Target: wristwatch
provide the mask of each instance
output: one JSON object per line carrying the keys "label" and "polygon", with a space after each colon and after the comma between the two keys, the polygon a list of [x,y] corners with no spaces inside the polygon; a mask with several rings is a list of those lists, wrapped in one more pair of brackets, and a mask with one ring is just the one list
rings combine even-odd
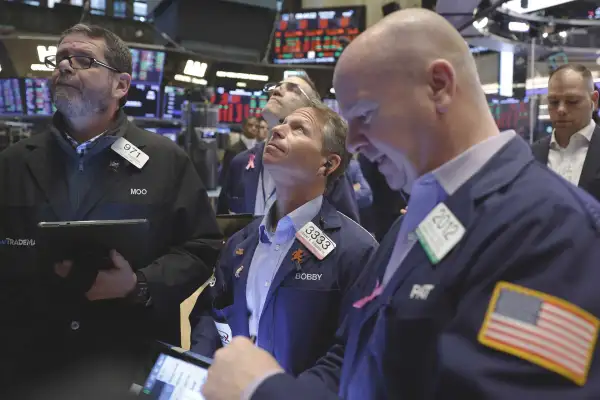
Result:
{"label": "wristwatch", "polygon": [[134,290],[130,293],[128,297],[132,303],[146,307],[149,307],[152,303],[152,299],[150,295],[147,280],[145,276],[141,271],[135,272],[137,278],[137,282]]}

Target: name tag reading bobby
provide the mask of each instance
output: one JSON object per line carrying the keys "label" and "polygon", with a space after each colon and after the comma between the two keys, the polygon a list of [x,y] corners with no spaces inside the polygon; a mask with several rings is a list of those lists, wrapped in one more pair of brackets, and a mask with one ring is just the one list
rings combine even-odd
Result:
{"label": "name tag reading bobby", "polygon": [[322,260],[334,250],[337,245],[312,222],[309,222],[296,233],[296,238],[314,255],[320,260]]}
{"label": "name tag reading bobby", "polygon": [[126,139],[121,137],[111,146],[111,149],[139,169],[142,169],[143,167],[149,159],[149,156],[134,145]]}

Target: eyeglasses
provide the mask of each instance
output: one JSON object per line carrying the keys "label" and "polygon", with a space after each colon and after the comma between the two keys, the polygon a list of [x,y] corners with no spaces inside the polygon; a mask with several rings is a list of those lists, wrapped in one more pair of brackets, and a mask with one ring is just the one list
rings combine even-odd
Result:
{"label": "eyeglasses", "polygon": [[309,97],[306,93],[299,85],[293,82],[280,82],[278,83],[272,82],[266,84],[263,89],[263,93],[264,92],[271,96],[276,89],[283,87],[286,91],[301,94],[310,102],[313,100]]}
{"label": "eyeglasses", "polygon": [[49,68],[57,69],[59,63],[64,60],[68,60],[70,66],[74,69],[89,69],[95,64],[103,67],[118,73],[122,72],[111,66],[92,57],[84,56],[69,56],[61,57],[58,61],[56,56],[47,56],[44,60],[45,65]]}

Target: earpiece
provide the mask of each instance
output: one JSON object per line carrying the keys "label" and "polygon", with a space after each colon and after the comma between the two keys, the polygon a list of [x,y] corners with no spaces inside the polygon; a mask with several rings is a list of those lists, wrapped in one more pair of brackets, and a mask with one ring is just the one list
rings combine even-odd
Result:
{"label": "earpiece", "polygon": [[325,177],[329,174],[329,170],[332,166],[332,165],[331,161],[327,160],[323,165],[325,169],[324,171],[324,175]]}

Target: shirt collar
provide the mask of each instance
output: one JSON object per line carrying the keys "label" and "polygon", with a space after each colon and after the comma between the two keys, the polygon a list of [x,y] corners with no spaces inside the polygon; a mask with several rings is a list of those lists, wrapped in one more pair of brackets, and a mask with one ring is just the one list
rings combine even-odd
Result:
{"label": "shirt collar", "polygon": [[275,232],[271,232],[272,228],[271,221],[276,209],[276,203],[274,203],[266,213],[259,227],[259,238],[262,243],[269,243],[282,244],[292,239],[298,230],[313,219],[319,212],[322,206],[323,196],[319,196],[296,209],[279,220],[275,229]]}
{"label": "shirt collar", "polygon": [[[592,119],[589,124],[580,130],[576,132],[573,136],[577,135],[586,139],[588,143],[591,141],[594,131],[596,127],[596,124]],[[560,147],[556,139],[555,132],[555,130],[552,131],[551,140],[551,146],[556,147]]]}
{"label": "shirt collar", "polygon": [[240,139],[245,145],[247,149],[250,149],[254,147],[256,143],[256,139],[251,139],[246,137],[242,134],[240,138]]}
{"label": "shirt collar", "polygon": [[101,137],[105,135],[109,131],[107,130],[100,134],[82,143],[78,142],[73,138],[65,131],[63,135],[67,141],[71,144],[78,154],[83,155],[87,149],[91,148],[96,141]]}
{"label": "shirt collar", "polygon": [[466,151],[432,171],[433,175],[448,195],[452,195],[465,183],[471,178],[505,145],[517,135],[513,130],[503,132],[487,139],[473,146]]}

